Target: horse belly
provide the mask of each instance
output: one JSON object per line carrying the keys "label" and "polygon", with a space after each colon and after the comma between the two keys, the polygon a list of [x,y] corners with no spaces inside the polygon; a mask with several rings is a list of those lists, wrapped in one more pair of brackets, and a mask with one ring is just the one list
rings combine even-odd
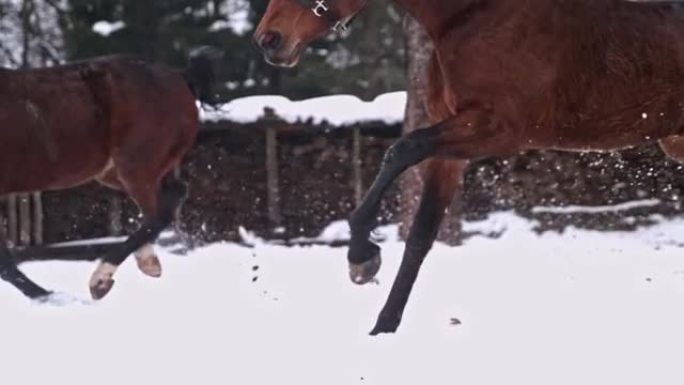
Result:
{"label": "horse belly", "polygon": [[11,102],[3,101],[0,114],[0,193],[23,192],[60,189],[75,186],[91,179],[103,170],[109,158],[106,143],[106,127],[98,112],[73,102],[66,109],[25,100]]}
{"label": "horse belly", "polygon": [[593,111],[577,112],[572,116],[558,122],[554,131],[555,147],[572,149],[589,150],[611,150],[629,147],[681,133],[684,126],[684,120],[683,107],[676,96],[664,94],[650,98],[646,101],[625,101],[621,103],[607,103],[611,109]]}

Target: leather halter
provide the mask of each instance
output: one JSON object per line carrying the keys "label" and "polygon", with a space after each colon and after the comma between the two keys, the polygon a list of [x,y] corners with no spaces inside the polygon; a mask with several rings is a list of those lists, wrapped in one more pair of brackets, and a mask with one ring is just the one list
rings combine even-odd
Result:
{"label": "leather halter", "polygon": [[310,9],[315,16],[325,20],[333,31],[338,32],[347,31],[351,23],[356,16],[356,13],[346,17],[342,17],[335,12],[330,3],[334,0],[297,0],[302,6]]}

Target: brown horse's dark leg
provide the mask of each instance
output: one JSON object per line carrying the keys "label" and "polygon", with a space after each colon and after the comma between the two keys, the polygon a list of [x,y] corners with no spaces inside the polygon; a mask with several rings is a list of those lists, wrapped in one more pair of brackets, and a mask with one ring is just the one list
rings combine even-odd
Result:
{"label": "brown horse's dark leg", "polygon": [[186,185],[169,174],[163,181],[157,198],[155,214],[146,217],[142,226],[123,243],[114,250],[103,257],[100,266],[93,275],[90,285],[91,294],[96,300],[104,297],[112,288],[114,281],[112,277],[113,273],[120,264],[124,262],[127,257],[144,246],[153,242],[165,228],[169,226],[173,220],[177,209],[186,195],[187,191]]}
{"label": "brown horse's dark leg", "polygon": [[468,162],[440,160],[434,159],[427,164],[425,182],[420,204],[409,233],[401,266],[392,288],[388,299],[370,335],[382,333],[395,332],[400,323],[403,312],[422,263],[437,235],[443,217],[454,196],[461,186],[463,172]]}
{"label": "brown horse's dark leg", "polygon": [[[137,265],[140,271],[151,277],[157,278],[161,276],[161,264],[155,253],[152,244],[146,244],[134,253]],[[121,181],[119,177],[119,173],[117,168],[113,167],[96,179],[100,184],[117,191],[125,191],[126,187]],[[152,196],[146,199],[141,199],[142,202],[135,201],[145,218],[154,217],[156,210],[156,194],[151,194]],[[143,195],[150,195],[147,191],[143,191]],[[154,200],[154,204],[146,202]],[[146,203],[149,207],[140,205]]]}
{"label": "brown horse's dark leg", "polygon": [[0,278],[16,287],[19,290],[26,296],[32,299],[39,299],[49,296],[51,293],[33,282],[24,274],[17,267],[9,250],[6,245],[6,241],[4,231],[0,228]]}
{"label": "brown horse's dark leg", "polygon": [[414,131],[404,136],[387,151],[380,171],[362,203],[352,214],[349,221],[351,232],[351,240],[348,255],[351,280],[358,284],[365,284],[375,276],[381,264],[379,247],[369,240],[370,233],[376,225],[376,218],[382,197],[392,182],[406,169],[430,157],[449,158],[464,160],[485,156],[489,156],[515,150],[511,144],[512,134],[486,109],[474,107],[459,112],[457,116],[431,127]]}
{"label": "brown horse's dark leg", "polygon": [[373,183],[360,206],[354,210],[349,220],[351,239],[348,254],[348,259],[350,266],[350,277],[353,282],[359,284],[364,284],[370,281],[377,273],[381,265],[380,248],[369,240],[370,232],[376,227],[376,218],[383,195],[395,179],[408,168],[426,159],[434,153],[434,148],[435,129],[424,129],[414,131],[398,140],[385,154],[381,168]]}
{"label": "brown horse's dark leg", "polygon": [[[368,240],[369,233],[374,226],[380,200],[390,183],[405,169],[427,158],[448,159],[464,161],[475,158],[503,154],[517,151],[515,131],[504,125],[487,109],[474,106],[459,112],[457,116],[431,127],[415,131],[401,138],[387,153],[380,172],[362,204],[352,215],[350,222],[352,237],[349,254],[351,279],[358,284],[369,281],[380,266],[378,248]],[[403,261],[387,302],[371,334],[394,332],[397,328],[422,262],[433,242],[446,207],[460,183],[460,171],[464,163],[435,162],[431,164],[420,206],[410,233]]]}

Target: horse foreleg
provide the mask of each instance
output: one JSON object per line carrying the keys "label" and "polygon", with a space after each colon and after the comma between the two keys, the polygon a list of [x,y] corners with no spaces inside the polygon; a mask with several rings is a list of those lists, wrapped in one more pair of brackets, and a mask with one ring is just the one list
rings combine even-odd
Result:
{"label": "horse foreleg", "polygon": [[381,265],[380,248],[369,240],[370,233],[376,225],[376,219],[381,201],[383,196],[393,181],[405,170],[432,155],[434,147],[433,139],[434,133],[429,129],[415,131],[399,139],[385,154],[381,168],[373,183],[360,206],[354,210],[350,217],[349,222],[351,233],[351,239],[348,254],[350,280],[358,284],[364,284],[370,281],[377,273]]}
{"label": "horse foreleg", "polygon": [[515,135],[509,128],[501,124],[489,110],[476,106],[459,111],[456,116],[431,127],[414,131],[400,138],[386,153],[380,171],[362,203],[352,214],[349,221],[351,232],[351,239],[348,256],[351,280],[358,284],[364,284],[370,281],[378,271],[381,263],[380,248],[369,240],[370,233],[376,225],[376,218],[382,197],[392,182],[406,169],[430,157],[463,160],[512,152],[517,151]]}
{"label": "horse foreleg", "polygon": [[412,288],[417,278],[421,264],[430,250],[439,230],[440,224],[454,196],[461,186],[463,172],[468,162],[442,160],[434,159],[427,166],[424,187],[419,206],[409,233],[401,265],[387,301],[379,316],[371,335],[382,333],[395,332],[399,325]]}
{"label": "horse foreleg", "polygon": [[368,240],[368,236],[374,226],[380,200],[390,183],[407,168],[428,158],[441,160],[430,164],[426,183],[420,206],[410,233],[401,267],[386,304],[371,334],[395,331],[400,323],[402,314],[419,271],[420,266],[434,240],[445,210],[460,182],[464,161],[481,157],[505,154],[518,151],[523,140],[517,136],[514,129],[502,123],[491,110],[474,103],[462,109],[455,116],[429,128],[417,130],[401,138],[386,154],[381,170],[362,204],[352,215],[350,222],[352,237],[349,253],[351,279],[358,284],[368,282],[377,272],[380,265],[379,248]]}

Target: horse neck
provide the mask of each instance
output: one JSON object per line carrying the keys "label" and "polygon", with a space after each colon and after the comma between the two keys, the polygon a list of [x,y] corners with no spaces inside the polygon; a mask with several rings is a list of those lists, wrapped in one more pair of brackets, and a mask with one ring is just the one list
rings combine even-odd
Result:
{"label": "horse neck", "polygon": [[472,9],[472,6],[484,0],[393,0],[402,7],[423,26],[434,41],[438,40],[448,29],[449,25],[453,23],[454,19]]}

